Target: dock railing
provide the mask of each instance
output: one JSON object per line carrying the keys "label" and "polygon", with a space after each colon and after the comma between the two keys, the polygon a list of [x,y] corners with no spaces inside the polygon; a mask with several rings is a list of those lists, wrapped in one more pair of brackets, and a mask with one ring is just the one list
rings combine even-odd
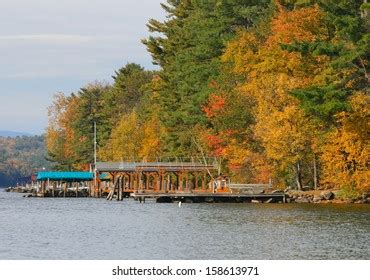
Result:
{"label": "dock railing", "polygon": [[230,182],[229,187],[232,193],[235,191],[244,192],[248,191],[249,192],[255,193],[259,193],[263,192],[268,189],[268,190],[272,190],[272,185],[270,184],[243,184],[231,183]]}

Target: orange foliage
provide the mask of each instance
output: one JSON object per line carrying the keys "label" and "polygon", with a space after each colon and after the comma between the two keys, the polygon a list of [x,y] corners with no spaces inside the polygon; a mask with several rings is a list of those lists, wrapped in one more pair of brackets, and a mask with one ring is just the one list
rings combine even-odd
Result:
{"label": "orange foliage", "polygon": [[267,41],[267,44],[272,47],[276,47],[278,43],[288,44],[296,42],[313,42],[319,40],[323,40],[327,38],[327,32],[323,18],[324,15],[317,4],[316,6],[287,11],[281,8],[277,17],[272,20],[272,34]]}
{"label": "orange foliage", "polygon": [[217,115],[224,109],[225,105],[225,98],[216,94],[211,94],[209,98],[209,100],[207,106],[203,107],[203,109],[205,113],[208,118],[211,118]]}

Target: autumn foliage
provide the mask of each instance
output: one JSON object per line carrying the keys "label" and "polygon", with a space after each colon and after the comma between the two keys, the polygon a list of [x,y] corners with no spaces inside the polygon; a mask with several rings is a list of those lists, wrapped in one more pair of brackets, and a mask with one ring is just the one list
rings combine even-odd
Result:
{"label": "autumn foliage", "polygon": [[369,113],[368,72],[369,50],[368,21],[363,10],[362,1],[316,1],[307,0],[301,1],[213,1],[170,1],[162,6],[168,15],[166,22],[151,19],[148,26],[153,35],[143,41],[156,64],[161,68],[157,71],[148,71],[136,64],[129,64],[115,72],[113,84],[92,84],[69,96],[58,94],[50,108],[47,141],[50,159],[62,168],[77,169],[92,162],[93,122],[98,124],[98,159],[106,161],[137,160],[155,160],[162,157],[191,157],[204,155],[218,158],[222,166],[222,173],[227,174],[233,182],[256,183],[271,183],[282,188],[291,187],[300,189],[304,187],[345,189],[357,194],[369,191]]}

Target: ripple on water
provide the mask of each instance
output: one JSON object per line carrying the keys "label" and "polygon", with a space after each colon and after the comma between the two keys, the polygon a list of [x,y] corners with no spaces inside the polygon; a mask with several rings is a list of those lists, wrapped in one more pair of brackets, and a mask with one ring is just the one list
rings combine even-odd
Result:
{"label": "ripple on water", "polygon": [[27,199],[18,194],[0,192],[0,234],[2,238],[0,244],[0,259],[369,259],[370,255],[370,209],[369,205],[337,205],[257,204],[183,204],[181,208],[174,204],[157,204],[152,201],[142,204],[129,200],[121,202],[98,199],[71,198],[65,199]]}

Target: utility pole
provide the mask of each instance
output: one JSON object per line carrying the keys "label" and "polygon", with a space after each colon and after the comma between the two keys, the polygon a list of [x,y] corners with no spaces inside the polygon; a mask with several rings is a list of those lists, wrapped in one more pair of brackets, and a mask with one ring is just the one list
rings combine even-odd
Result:
{"label": "utility pole", "polygon": [[94,176],[94,194],[96,189],[97,183],[96,165],[97,161],[97,137],[96,133],[97,135],[96,126],[96,121],[94,121],[94,170],[93,168]]}

